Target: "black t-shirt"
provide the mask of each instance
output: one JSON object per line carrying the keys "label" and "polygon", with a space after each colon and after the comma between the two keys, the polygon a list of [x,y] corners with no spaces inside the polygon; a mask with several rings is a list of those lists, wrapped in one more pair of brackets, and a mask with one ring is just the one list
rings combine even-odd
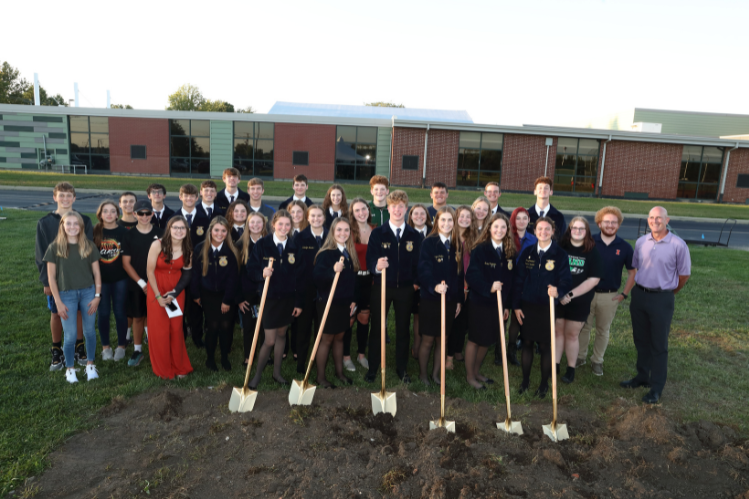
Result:
{"label": "black t-shirt", "polygon": [[118,220],[118,225],[119,225],[127,229],[127,230],[131,230],[133,228],[138,224],[137,220],[132,222],[128,222],[124,221],[121,219]]}
{"label": "black t-shirt", "polygon": [[[584,252],[583,247],[576,247],[571,244],[567,244],[562,247],[568,254],[569,259],[570,271],[572,275],[572,290],[589,278],[602,277],[603,273],[602,262],[598,251],[595,247],[589,252]],[[592,289],[587,293],[579,297],[575,296],[575,300],[584,298],[592,300],[596,289]]]}
{"label": "black t-shirt", "polygon": [[[123,243],[123,255],[130,256],[130,263],[140,278],[147,281],[147,276],[146,272],[148,255],[151,245],[154,240],[162,236],[163,230],[155,226],[151,226],[151,231],[146,234],[141,233],[136,227],[128,231]],[[129,284],[132,289],[139,289],[137,282],[129,278]]]}
{"label": "black t-shirt", "polygon": [[115,229],[108,229],[104,228],[102,232],[102,237],[99,248],[101,258],[100,262],[101,275],[102,283],[112,283],[125,279],[127,275],[123,267],[121,255],[122,249],[122,243],[125,237],[128,232],[126,228],[118,225]]}

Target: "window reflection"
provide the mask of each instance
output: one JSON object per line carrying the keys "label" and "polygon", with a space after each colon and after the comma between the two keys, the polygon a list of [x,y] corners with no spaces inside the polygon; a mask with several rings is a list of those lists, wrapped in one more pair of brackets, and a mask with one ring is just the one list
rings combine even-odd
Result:
{"label": "window reflection", "polygon": [[501,177],[503,135],[495,133],[460,132],[458,158],[458,168],[456,184],[460,186],[478,187],[484,185],[488,182],[499,182]]}
{"label": "window reflection", "polygon": [[714,147],[690,146],[683,146],[682,158],[679,176],[679,185],[677,191],[678,198],[716,199],[718,194],[718,184],[720,179],[723,161],[723,149]]}
{"label": "window reflection", "polygon": [[377,149],[377,127],[336,126],[336,164],[334,174],[336,180],[347,180],[368,181],[375,174]]}
{"label": "window reflection", "polygon": [[589,194],[594,192],[599,158],[599,141],[592,139],[581,139],[565,137],[559,137],[557,141],[557,150],[555,164],[554,191],[560,192],[583,193]]}
{"label": "window reflection", "polygon": [[69,137],[70,143],[71,163],[77,165],[86,165],[89,169],[101,172],[110,171],[109,150],[108,117],[69,116],[69,124],[71,132]]}
{"label": "window reflection", "polygon": [[273,177],[274,124],[238,121],[233,123],[234,127],[234,167],[240,170],[241,175]]}

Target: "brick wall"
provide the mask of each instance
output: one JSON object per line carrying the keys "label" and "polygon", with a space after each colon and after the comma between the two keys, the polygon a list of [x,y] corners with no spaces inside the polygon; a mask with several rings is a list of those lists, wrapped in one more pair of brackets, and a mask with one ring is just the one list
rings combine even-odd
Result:
{"label": "brick wall", "polygon": [[681,157],[683,149],[683,145],[617,141],[607,143],[606,159],[603,175],[603,196],[624,197],[626,192],[647,193],[650,198],[667,199],[672,199],[676,197]]}
{"label": "brick wall", "polygon": [[[109,117],[110,171],[116,173],[169,175],[169,127],[168,120],[164,119],[129,118]],[[146,145],[146,160],[130,160],[130,145]]]}
{"label": "brick wall", "polygon": [[[392,185],[411,186],[421,187],[422,182],[425,129],[420,129],[396,127],[394,135],[393,150],[393,162],[390,181]],[[456,183],[458,152],[460,132],[447,130],[429,130],[427,157],[427,171],[425,184],[428,188],[435,182],[443,182],[449,187],[455,187]],[[419,157],[417,170],[402,170],[403,155],[413,155]]]}
{"label": "brick wall", "polygon": [[[336,135],[336,125],[314,125],[277,123],[275,127],[274,140],[274,179],[291,179],[298,174],[304,174],[312,181],[334,181],[334,174]],[[293,151],[307,151],[309,155],[309,166],[292,165]]]}
{"label": "brick wall", "polygon": [[[502,190],[532,192],[534,188],[534,183],[537,178],[543,176],[546,162],[546,154],[547,148],[545,144],[546,136],[504,134],[503,155],[501,182]],[[549,147],[549,153],[547,175],[553,179],[557,143],[558,139],[554,138],[553,145]]]}
{"label": "brick wall", "polygon": [[[390,183],[397,186],[421,186],[422,182],[423,161],[425,134],[426,129],[395,127],[393,135],[393,153],[391,168]],[[413,155],[419,157],[418,166],[416,170],[403,170],[402,167],[403,162],[401,158],[405,155]],[[456,167],[457,165],[457,152],[456,154]]]}
{"label": "brick wall", "polygon": [[723,200],[724,202],[741,203],[746,203],[749,198],[749,188],[740,188],[736,187],[739,174],[749,174],[749,150],[745,149],[738,149],[730,152],[729,166],[727,175]]}

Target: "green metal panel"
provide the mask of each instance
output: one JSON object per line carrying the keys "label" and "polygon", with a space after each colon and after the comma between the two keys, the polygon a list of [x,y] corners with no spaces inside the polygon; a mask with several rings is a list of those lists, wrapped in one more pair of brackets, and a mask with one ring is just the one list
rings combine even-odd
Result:
{"label": "green metal panel", "polygon": [[745,134],[749,132],[749,115],[738,115],[674,111],[642,109],[635,109],[634,122],[661,123],[662,127],[661,134],[674,134],[705,137],[718,137]]}
{"label": "green metal panel", "polygon": [[216,177],[220,178],[224,169],[231,167],[233,162],[233,122],[229,121],[210,121],[210,163],[211,177]]}
{"label": "green metal panel", "polygon": [[391,148],[391,135],[392,129],[388,127],[384,128],[378,128],[376,169],[374,173],[387,177],[389,180],[390,172]]}
{"label": "green metal panel", "polygon": [[37,169],[44,155],[44,142],[46,139],[47,154],[54,157],[56,165],[70,165],[68,121],[66,116],[53,116],[41,114],[21,113],[3,113],[0,117],[0,145],[0,157],[6,158],[2,168],[14,168]]}

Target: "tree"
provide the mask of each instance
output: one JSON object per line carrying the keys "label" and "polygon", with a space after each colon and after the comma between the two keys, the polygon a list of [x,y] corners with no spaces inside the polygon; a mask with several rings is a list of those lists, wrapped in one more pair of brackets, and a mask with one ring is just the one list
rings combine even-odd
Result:
{"label": "tree", "polygon": [[15,104],[26,104],[23,101],[23,94],[30,84],[24,79],[20,78],[20,72],[11,66],[8,62],[3,62],[0,72],[0,103]]}
{"label": "tree", "polygon": [[376,107],[380,107],[401,108],[405,108],[406,106],[402,104],[395,104],[391,102],[387,102],[379,101],[378,102],[364,103],[365,106]]}
{"label": "tree", "polygon": [[198,87],[188,84],[186,84],[179,87],[177,91],[168,97],[169,105],[166,109],[169,110],[194,111],[199,111],[206,101]]}
{"label": "tree", "polygon": [[[59,94],[50,97],[44,88],[40,85],[39,93],[40,95],[40,105],[45,106],[68,106],[68,104],[63,97]],[[33,105],[35,104],[34,91],[34,85],[32,84],[26,89],[22,96],[24,101],[22,104]]]}
{"label": "tree", "polygon": [[209,100],[205,100],[199,110],[209,112],[229,112],[233,113],[235,110],[233,105],[225,101],[217,100],[213,101]]}
{"label": "tree", "polygon": [[129,105],[115,104],[111,104],[110,107],[112,109],[133,109],[133,107],[128,104]]}
{"label": "tree", "polygon": [[247,106],[247,107],[243,109],[239,109],[235,112],[240,113],[254,114],[255,112],[255,110],[251,107],[253,106]]}

